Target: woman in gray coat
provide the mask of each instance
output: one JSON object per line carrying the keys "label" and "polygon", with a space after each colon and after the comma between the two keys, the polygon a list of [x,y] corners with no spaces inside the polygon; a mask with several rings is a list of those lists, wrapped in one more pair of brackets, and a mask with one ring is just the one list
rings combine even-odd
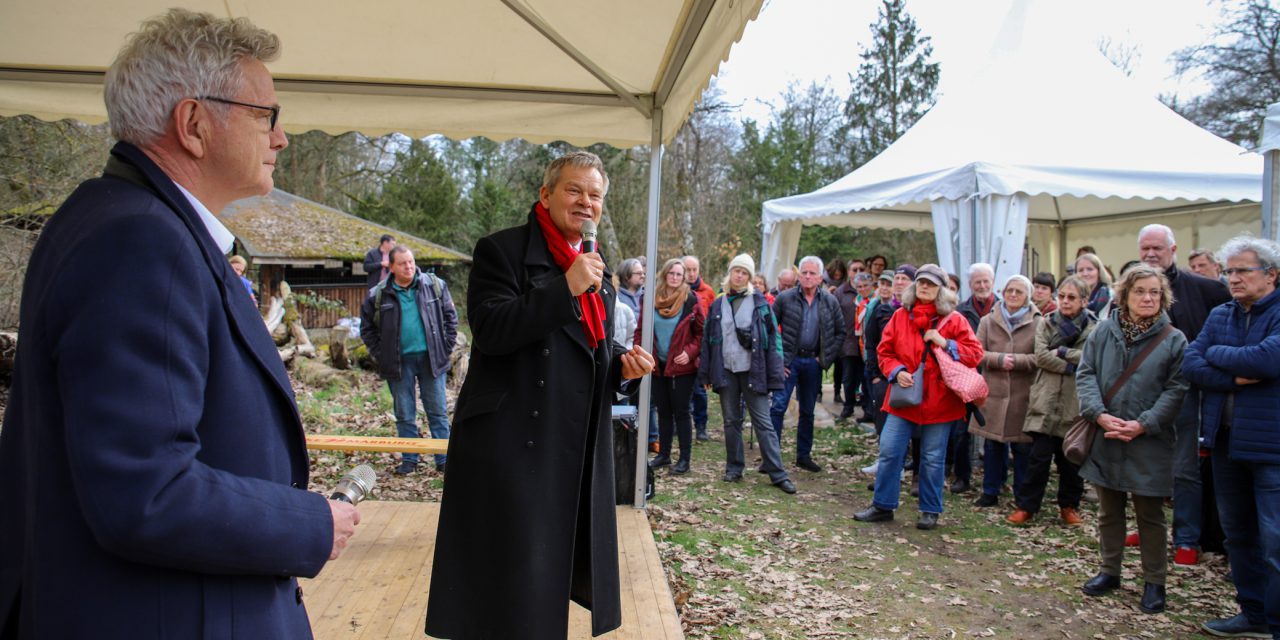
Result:
{"label": "woman in gray coat", "polygon": [[[1164,611],[1167,562],[1164,498],[1172,494],[1172,460],[1175,434],[1174,423],[1188,386],[1181,372],[1186,337],[1175,329],[1161,339],[1162,330],[1170,323],[1167,311],[1172,303],[1171,287],[1162,272],[1144,264],[1129,269],[1115,286],[1115,313],[1097,327],[1085,344],[1076,377],[1080,414],[1099,424],[1090,454],[1081,467],[1080,475],[1097,486],[1099,497],[1098,529],[1102,565],[1100,573],[1083,585],[1085,595],[1100,596],[1119,586],[1124,546],[1126,501],[1132,498],[1141,541],[1141,554],[1145,586],[1139,609],[1150,614]],[[1106,404],[1103,397],[1142,350],[1153,340],[1161,340],[1148,358]]]}

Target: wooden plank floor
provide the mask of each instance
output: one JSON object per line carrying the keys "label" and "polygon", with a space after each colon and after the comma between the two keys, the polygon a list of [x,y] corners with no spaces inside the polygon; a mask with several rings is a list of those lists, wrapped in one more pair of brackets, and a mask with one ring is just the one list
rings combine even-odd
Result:
{"label": "wooden plank floor", "polygon": [[[347,551],[336,561],[328,565],[316,579],[301,580],[315,636],[318,640],[362,639],[366,640],[422,638],[438,515],[439,503],[420,503],[373,501],[360,504],[362,521]],[[624,506],[617,508],[622,609],[622,628],[601,637],[622,640],[674,640],[683,638],[681,627],[658,555],[657,549],[644,511]],[[569,639],[590,638],[590,613],[575,604],[570,604]]]}

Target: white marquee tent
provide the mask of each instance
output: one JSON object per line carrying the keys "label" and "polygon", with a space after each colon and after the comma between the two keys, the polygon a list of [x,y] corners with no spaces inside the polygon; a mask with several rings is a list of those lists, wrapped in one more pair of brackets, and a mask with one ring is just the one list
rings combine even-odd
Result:
{"label": "white marquee tent", "polygon": [[[941,266],[961,275],[969,263],[988,262],[996,266],[998,282],[1024,269],[1024,244],[1048,255],[1043,270],[1058,272],[1064,265],[1068,230],[1084,222],[1125,221],[1124,226],[1098,227],[1074,238],[1079,243],[1097,244],[1105,259],[1121,262],[1136,256],[1133,219],[1152,218],[1173,226],[1183,249],[1190,249],[1185,227],[1194,226],[1194,241],[1222,240],[1247,228],[1258,234],[1259,208],[1250,204],[1261,200],[1262,158],[1203,130],[1138,90],[1092,46],[1063,42],[1040,6],[1016,3],[984,67],[968,81],[942,96],[936,105],[893,145],[854,172],[812,193],[771,200],[763,205],[764,248],[762,264],[771,278],[794,261],[802,226],[809,224],[935,230]],[[1028,223],[1052,226],[1056,233],[1028,233]]]}
{"label": "white marquee tent", "polygon": [[[188,0],[183,7],[225,16],[243,16],[281,36],[283,57],[271,64],[286,132],[320,130],[333,134],[356,131],[375,136],[394,131],[416,137],[439,133],[455,139],[478,136],[501,140],[519,137],[537,143],[560,140],[580,145],[602,142],[623,148],[650,144],[651,164],[647,243],[649,264],[655,264],[662,143],[673,138],[730,49],[760,10],[764,0],[664,0],[585,2],[562,0],[390,0],[372,3],[296,0]],[[120,46],[141,21],[173,6],[172,0],[122,0],[94,3],[81,0],[6,0],[0,4],[0,116],[32,115],[47,120],[70,118],[90,123],[103,122],[102,76]],[[643,504],[645,447],[637,447],[637,505]],[[642,425],[647,423],[648,383],[641,391]],[[653,335],[647,334],[642,345],[650,349]]]}

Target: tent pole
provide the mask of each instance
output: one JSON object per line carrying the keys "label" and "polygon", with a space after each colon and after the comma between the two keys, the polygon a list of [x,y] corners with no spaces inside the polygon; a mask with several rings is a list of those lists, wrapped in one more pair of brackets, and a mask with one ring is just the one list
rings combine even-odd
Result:
{"label": "tent pole", "polygon": [[1273,240],[1280,240],[1280,204],[1277,200],[1277,195],[1280,195],[1280,172],[1276,171],[1280,163],[1280,150],[1269,150],[1264,155],[1264,163],[1262,205],[1262,237]]}
{"label": "tent pole", "polygon": [[[651,121],[652,130],[651,137],[648,212],[646,231],[646,291],[653,291],[652,284],[657,273],[657,240],[662,168],[662,120],[663,108],[655,105]],[[652,375],[642,378],[638,405],[637,432],[634,507],[640,509],[645,507],[646,480],[649,425],[651,414],[651,389]],[[643,298],[642,317],[647,321],[641,337],[641,348],[653,354],[653,338],[654,296],[646,294]]]}

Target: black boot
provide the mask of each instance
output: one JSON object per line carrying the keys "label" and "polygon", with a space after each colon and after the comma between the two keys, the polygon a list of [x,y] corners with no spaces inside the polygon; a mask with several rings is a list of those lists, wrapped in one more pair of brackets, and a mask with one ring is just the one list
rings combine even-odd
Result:
{"label": "black boot", "polygon": [[690,462],[688,457],[681,457],[672,468],[671,471],[674,474],[686,474],[690,469]]}
{"label": "black boot", "polygon": [[873,505],[864,510],[853,515],[854,519],[861,522],[880,522],[893,520],[894,516],[894,511],[880,508]]}
{"label": "black boot", "polygon": [[671,461],[669,455],[665,454],[659,454],[659,455],[650,460],[648,464],[652,468],[657,468],[670,465]]}
{"label": "black boot", "polygon": [[1166,596],[1166,590],[1165,585],[1159,585],[1147,582],[1144,586],[1144,590],[1139,607],[1142,612],[1149,614],[1157,614],[1161,613],[1165,610]]}
{"label": "black boot", "polygon": [[1096,597],[1104,595],[1120,586],[1120,577],[1114,576],[1100,572],[1096,576],[1085,583],[1082,587],[1082,591],[1087,595]]}

